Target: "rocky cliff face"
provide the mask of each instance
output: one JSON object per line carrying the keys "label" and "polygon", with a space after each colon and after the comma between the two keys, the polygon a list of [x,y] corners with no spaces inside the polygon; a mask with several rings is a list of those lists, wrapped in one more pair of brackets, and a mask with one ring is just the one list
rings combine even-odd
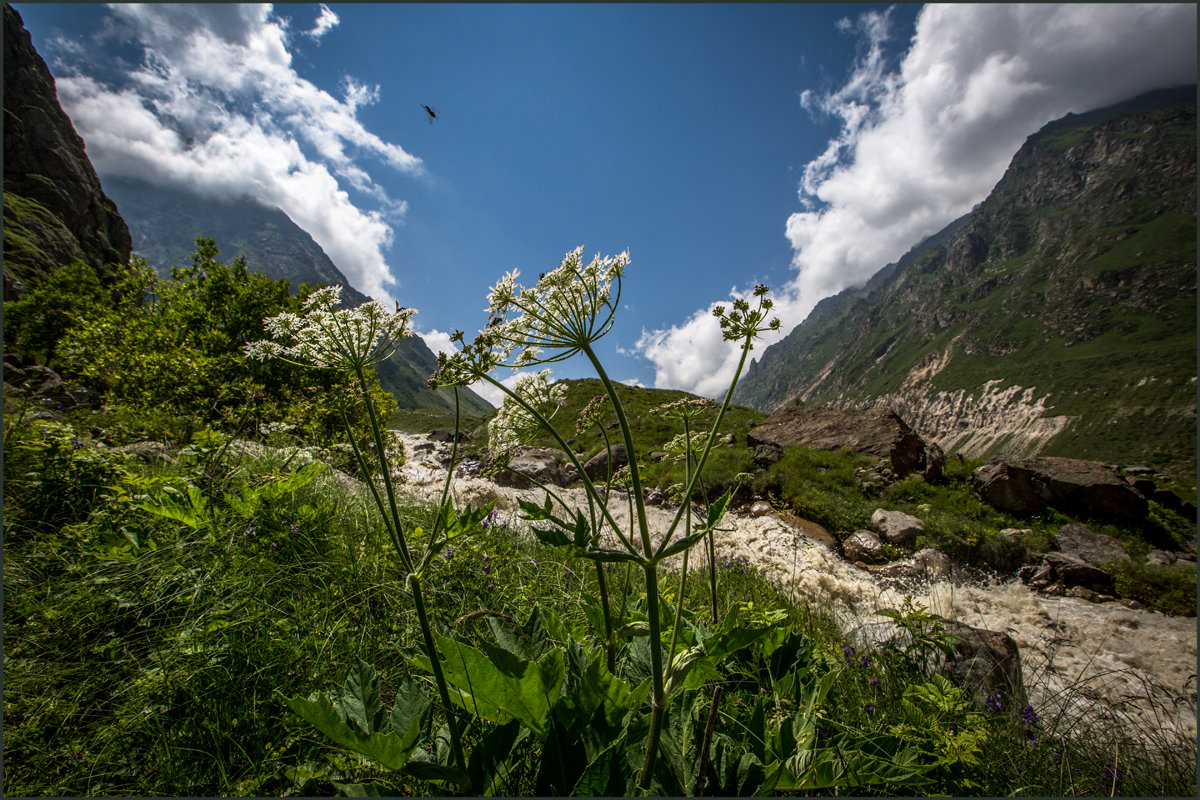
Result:
{"label": "rocky cliff face", "polygon": [[84,144],[59,104],[53,78],[35,49],[18,13],[6,3],[3,26],[4,52],[4,296],[8,300],[21,291],[24,284],[78,258],[102,270],[105,264],[128,262],[131,251],[130,233],[112,201],[103,193],[99,180],[87,156]]}
{"label": "rocky cliff face", "polygon": [[1125,104],[1056,121],[1028,139],[991,195],[971,213],[882,271],[866,286],[823,301],[806,321],[753,364],[734,399],[766,410],[794,400],[846,408],[880,404],[894,408],[921,434],[951,451],[982,457],[1001,450],[1021,454],[1066,455],[1127,463],[1142,460],[1194,476],[1196,409],[1196,147],[1195,87],[1152,93]]}

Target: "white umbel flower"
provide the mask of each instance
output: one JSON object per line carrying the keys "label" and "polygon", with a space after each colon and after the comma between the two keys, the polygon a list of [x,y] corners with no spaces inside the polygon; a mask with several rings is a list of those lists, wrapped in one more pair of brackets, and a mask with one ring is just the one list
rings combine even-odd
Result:
{"label": "white umbel flower", "polygon": [[397,305],[391,313],[382,302],[372,300],[353,309],[339,309],[334,306],[340,301],[341,286],[329,286],[316,291],[305,300],[302,314],[282,313],[264,321],[264,327],[271,338],[250,343],[243,348],[249,358],[262,361],[275,358],[304,366],[363,369],[377,364],[392,356],[402,337],[413,334],[408,322],[417,310]]}

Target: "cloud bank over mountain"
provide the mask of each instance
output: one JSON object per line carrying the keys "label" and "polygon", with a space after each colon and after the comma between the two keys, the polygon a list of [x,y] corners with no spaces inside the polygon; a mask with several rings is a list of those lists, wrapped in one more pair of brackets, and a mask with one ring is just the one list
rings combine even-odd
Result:
{"label": "cloud bank over mountain", "polygon": [[[96,37],[125,42],[130,61],[104,66],[89,59],[90,48],[80,41],[56,40],[54,68],[60,101],[87,144],[89,155],[101,174],[127,175],[214,195],[247,195],[281,210],[312,235],[358,290],[389,302],[395,282],[382,255],[392,241],[392,225],[403,216],[407,204],[388,195],[370,173],[381,168],[420,175],[422,160],[367,130],[357,116],[360,108],[379,101],[379,89],[344,77],[337,98],[301,77],[291,64],[297,38],[316,43],[339,23],[336,13],[324,4],[308,30],[292,30],[290,20],[274,15],[271,5],[110,5],[112,16]],[[354,202],[347,188],[371,200]]]}
{"label": "cloud bank over mountain", "polygon": [[[820,299],[865,281],[877,270],[969,210],[990,191],[1025,138],[1053,119],[1113,104],[1152,89],[1188,84],[1196,81],[1196,9],[1195,5],[952,4],[925,6],[917,18],[915,34],[896,64],[889,59],[884,44],[894,36],[889,13],[871,13],[839,23],[839,30],[861,38],[860,55],[851,74],[833,91],[803,90],[798,99],[813,116],[838,119],[841,128],[822,153],[806,165],[797,191],[800,208],[786,220],[785,232],[793,252],[793,278],[783,287],[773,287],[783,330],[767,342],[777,340],[802,321]],[[680,325],[643,332],[638,351],[655,365],[655,386],[714,395],[728,385],[738,362],[734,343],[725,342],[710,309],[700,309]],[[733,289],[730,296],[747,294],[749,286]]]}

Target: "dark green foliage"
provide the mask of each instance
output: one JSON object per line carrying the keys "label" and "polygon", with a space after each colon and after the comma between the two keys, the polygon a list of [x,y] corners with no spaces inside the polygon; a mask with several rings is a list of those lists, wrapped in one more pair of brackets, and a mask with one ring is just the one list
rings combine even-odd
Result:
{"label": "dark green foliage", "polygon": [[58,342],[70,328],[84,325],[87,319],[95,317],[107,304],[109,297],[94,268],[81,260],[76,260],[60,268],[27,290],[19,300],[5,303],[4,316],[4,338],[6,350],[18,353],[28,361],[38,357],[49,366],[54,364]]}

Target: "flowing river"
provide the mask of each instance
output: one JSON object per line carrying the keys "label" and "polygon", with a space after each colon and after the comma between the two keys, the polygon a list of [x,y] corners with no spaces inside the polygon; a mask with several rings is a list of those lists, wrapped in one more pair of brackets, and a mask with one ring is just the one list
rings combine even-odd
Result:
{"label": "flowing river", "polygon": [[[716,539],[717,560],[741,557],[774,579],[797,602],[832,609],[846,633],[858,626],[883,620],[873,613],[880,608],[900,608],[907,594],[938,615],[980,628],[1007,633],[1019,645],[1024,680],[1029,699],[1044,720],[1060,715],[1076,723],[1118,724],[1125,731],[1141,730],[1162,741],[1189,740],[1194,748],[1196,733],[1197,618],[1172,617],[1153,611],[1128,609],[1116,602],[1097,604],[1070,597],[1049,597],[1032,592],[1018,580],[960,585],[939,581],[907,591],[890,588],[773,515],[757,516],[729,513]],[[447,474],[436,458],[449,448],[438,443],[433,451],[423,436],[402,435],[408,458],[401,488],[436,503]],[[483,478],[455,476],[452,490],[458,504],[496,502],[496,509],[515,531],[523,528],[516,499],[543,500],[542,491],[505,488]],[[651,530],[662,534],[670,524],[677,509],[647,507]],[[624,495],[617,495],[609,505],[615,519],[627,529],[630,519]],[[584,489],[555,489],[564,501],[586,510]]]}

